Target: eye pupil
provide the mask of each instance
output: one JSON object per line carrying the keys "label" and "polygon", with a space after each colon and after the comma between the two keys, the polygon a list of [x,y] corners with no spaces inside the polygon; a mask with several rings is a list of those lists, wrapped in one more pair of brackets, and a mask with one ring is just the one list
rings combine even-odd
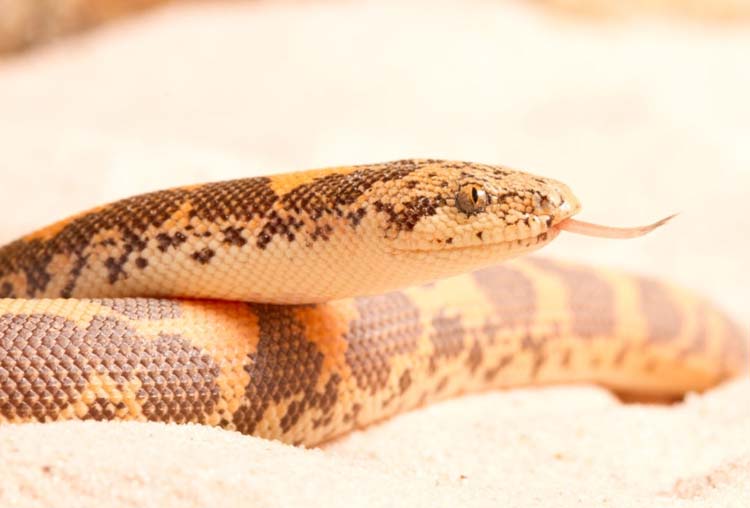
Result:
{"label": "eye pupil", "polygon": [[459,210],[466,214],[474,214],[483,211],[489,202],[489,198],[483,189],[474,185],[467,185],[459,190],[456,203]]}

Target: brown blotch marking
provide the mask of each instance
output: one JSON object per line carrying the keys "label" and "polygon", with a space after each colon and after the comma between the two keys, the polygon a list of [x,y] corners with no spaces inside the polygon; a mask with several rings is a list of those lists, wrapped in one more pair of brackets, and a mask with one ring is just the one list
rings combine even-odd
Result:
{"label": "brown blotch marking", "polygon": [[547,359],[546,345],[548,341],[548,337],[542,337],[536,338],[530,335],[526,335],[522,340],[521,345],[523,351],[531,353],[532,357],[532,368],[530,374],[531,380],[536,378],[541,367],[543,366]]}
{"label": "brown blotch marking", "polygon": [[[18,273],[24,274],[26,281],[26,296],[33,297],[44,293],[53,278],[64,277],[66,281],[63,285],[65,294],[72,294],[81,272],[75,269],[85,260],[92,238],[111,230],[118,239],[108,238],[102,245],[108,248],[109,255],[104,261],[109,280],[115,282],[127,276],[125,267],[131,256],[145,250],[150,239],[144,235],[149,228],[159,228],[176,214],[188,202],[191,207],[190,216],[209,222],[232,219],[246,222],[265,215],[278,198],[270,186],[270,178],[263,177],[214,183],[194,187],[165,190],[128,198],[74,217],[47,228],[49,235],[36,234],[14,242],[0,249],[0,279]],[[172,236],[162,233],[155,238],[158,248],[163,252],[184,242],[188,237],[178,231]],[[51,274],[48,267],[55,256],[66,256],[69,269]]]}
{"label": "brown blotch marking", "polygon": [[158,248],[161,252],[165,252],[171,248],[175,248],[186,242],[189,238],[183,233],[178,231],[173,235],[171,236],[165,233],[161,233],[156,236],[156,239],[158,243]]}
{"label": "brown blotch marking", "polygon": [[654,342],[668,342],[677,338],[681,332],[682,324],[680,309],[671,298],[666,288],[655,280],[640,277],[637,282],[640,295],[641,309],[646,320],[648,340]]}
{"label": "brown blotch marking", "polygon": [[[127,262],[128,254],[124,254],[117,259],[111,257],[107,258],[104,265],[107,269],[108,273],[108,280],[111,285],[122,279],[127,278],[127,274],[123,268],[124,264]],[[66,291],[69,295],[71,291]]]}
{"label": "brown blotch marking", "polygon": [[[263,250],[275,237],[285,238],[289,241],[294,241],[297,232],[304,227],[305,221],[299,219],[300,215],[306,216],[315,224],[325,217],[346,218],[352,227],[356,227],[367,212],[364,208],[351,209],[358,199],[370,190],[375,184],[387,182],[404,178],[429,161],[402,160],[381,164],[359,166],[354,171],[343,173],[334,172],[320,176],[305,184],[299,185],[280,197],[278,205],[267,214],[266,221],[258,235],[257,246]],[[333,229],[326,231],[316,229],[310,237],[312,241],[328,240]]]}
{"label": "brown blotch marking", "polygon": [[402,396],[411,385],[412,383],[411,371],[410,369],[406,369],[402,374],[399,379],[399,394]]}
{"label": "brown blotch marking", "polygon": [[492,338],[498,329],[519,326],[525,326],[532,322],[535,317],[537,306],[536,292],[532,283],[527,276],[519,271],[505,266],[500,265],[478,271],[473,273],[473,278],[492,306],[495,314],[494,319],[488,322],[484,328],[485,332]]}
{"label": "brown blotch marking", "polygon": [[559,278],[565,287],[569,297],[569,307],[571,314],[571,331],[577,336],[583,338],[590,338],[600,336],[611,336],[614,332],[616,317],[615,294],[610,284],[599,276],[592,269],[563,265],[547,259],[533,257],[528,260],[535,266]]}
{"label": "brown blotch marking", "polygon": [[383,295],[356,298],[355,302],[359,317],[352,322],[344,338],[348,344],[345,357],[359,388],[373,394],[387,386],[390,375],[392,357],[412,352],[416,350],[418,340],[422,332],[419,307],[401,292],[392,292]]}
{"label": "brown blotch marking", "polygon": [[103,306],[110,308],[114,311],[130,319],[143,320],[159,320],[176,319],[182,317],[182,308],[179,301],[167,299],[137,298],[118,298],[116,299],[97,299],[92,301]]}
{"label": "brown blotch marking", "polygon": [[501,357],[496,365],[490,368],[486,371],[484,376],[486,381],[489,382],[493,381],[497,374],[513,362],[514,358],[514,354],[506,354]]}
{"label": "brown blotch marking", "polygon": [[365,207],[361,207],[356,210],[347,214],[347,218],[353,228],[356,228],[360,223],[362,219],[366,214],[367,212]]}
{"label": "brown blotch marking", "polygon": [[257,178],[241,179],[202,185],[198,187],[191,193],[190,200],[196,217],[211,222],[236,220],[245,223],[264,216],[270,211],[273,205],[279,198],[270,185],[270,177],[258,177]]}
{"label": "brown blotch marking", "polygon": [[135,261],[136,267],[140,269],[145,269],[148,265],[148,261],[147,259],[142,257],[138,257]]}
{"label": "brown blotch marking", "polygon": [[0,286],[0,298],[10,298],[14,295],[14,290],[13,285],[9,282],[3,282]]}
{"label": "brown blotch marking", "polygon": [[280,213],[275,209],[270,211],[261,230],[258,234],[256,241],[257,248],[265,249],[268,244],[277,236],[285,238],[290,242],[296,237],[295,232],[304,227],[304,222],[294,215],[287,212]]}
{"label": "brown blotch marking", "polygon": [[88,259],[88,255],[83,255],[74,261],[69,274],[69,279],[67,283],[60,293],[60,297],[66,298],[70,297],[77,281],[84,268],[86,267]]}
{"label": "brown blotch marking", "polygon": [[628,344],[624,344],[618,351],[613,360],[613,365],[616,367],[621,367],[624,362],[629,352],[630,348]]}
{"label": "brown blotch marking", "polygon": [[[317,429],[320,427],[331,426],[329,425],[333,422],[334,416],[332,413],[328,413],[326,416],[319,418],[313,418],[312,423],[313,429]],[[328,434],[331,434],[330,430]],[[283,426],[283,420],[282,423]]]}
{"label": "brown blotch marking", "polygon": [[474,374],[483,361],[483,349],[479,341],[475,340],[473,343],[466,361],[466,364],[472,374]]}
{"label": "brown blotch marking", "polygon": [[248,241],[242,236],[243,228],[241,227],[226,227],[222,232],[224,236],[223,243],[234,246],[241,247],[245,245]]}
{"label": "brown blotch marking", "polygon": [[[106,421],[114,419],[118,411],[118,406],[108,399],[99,397],[97,397],[92,404],[88,407],[88,411],[86,415],[84,415],[82,419],[87,420]],[[122,403],[120,403],[120,407],[122,407]]]}
{"label": "brown blotch marking", "polygon": [[207,247],[193,253],[192,258],[202,265],[205,265],[209,263],[211,259],[215,256],[215,251]]}
{"label": "brown blotch marking", "polygon": [[384,409],[388,407],[393,401],[397,400],[397,395],[395,392],[391,392],[389,396],[381,402],[381,407]]}
{"label": "brown blotch marking", "polygon": [[429,337],[434,349],[432,354],[429,359],[428,373],[433,374],[438,368],[439,362],[444,359],[454,358],[464,351],[464,344],[466,332],[461,319],[460,315],[450,317],[446,316],[442,308],[432,320],[432,332]]}
{"label": "brown blotch marking", "polygon": [[265,249],[267,245],[271,242],[272,238],[272,236],[266,233],[262,233],[258,235],[256,242],[256,246],[261,249]]}
{"label": "brown blotch marking", "polygon": [[310,237],[312,241],[322,240],[327,241],[330,239],[330,236],[333,232],[333,228],[330,224],[326,224],[322,226],[316,226],[314,230],[311,234]]}
{"label": "brown blotch marking", "polygon": [[[142,338],[124,322],[111,317],[95,317],[85,329],[62,317],[44,314],[8,314],[0,316],[0,340],[4,345],[0,363],[0,413],[11,421],[17,418],[32,417],[40,422],[56,419],[65,408],[80,399],[93,375],[105,374],[120,387],[137,378],[141,385],[138,396],[145,417],[151,421],[204,423],[220,398],[220,391],[217,381],[220,370],[210,356],[179,336],[160,336],[155,339]],[[114,417],[113,411],[121,408],[110,401],[97,400],[89,408],[89,417],[100,419]],[[185,394],[180,400],[174,400],[174,393]]]}
{"label": "brown blotch marking", "polygon": [[566,348],[563,353],[560,363],[561,367],[568,368],[570,365],[572,357],[572,352],[571,348]]}
{"label": "brown blotch marking", "polygon": [[308,407],[321,409],[323,416],[313,420],[313,428],[316,429],[322,426],[329,425],[333,419],[333,414],[332,409],[338,398],[338,387],[342,380],[339,374],[333,373],[326,383],[322,393],[310,392],[306,392],[306,397],[301,401],[293,401],[281,421],[282,430],[286,431],[296,423]]}
{"label": "brown blotch marking", "polygon": [[383,164],[365,165],[350,173],[333,173],[314,179],[311,183],[300,185],[280,198],[284,208],[293,210],[297,213],[304,212],[316,221],[324,215],[334,215],[340,217],[344,215],[344,209],[354,203],[377,183],[383,183],[404,178],[419,168],[421,163],[413,160],[402,160]]}
{"label": "brown blotch marking", "polygon": [[480,240],[484,239],[483,238],[483,231],[480,231],[476,233],[477,238]]}
{"label": "brown blotch marking", "polygon": [[[438,207],[445,204],[444,199],[440,196],[416,196],[407,201],[400,202],[398,212],[394,204],[377,201],[374,204],[375,210],[386,214],[388,225],[397,231],[411,231],[422,218],[436,215]],[[453,243],[451,238],[450,242],[446,241],[448,243]]]}
{"label": "brown blotch marking", "polygon": [[343,418],[343,422],[350,423],[357,422],[359,414],[362,409],[362,405],[356,402],[352,404],[351,411],[344,414]]}
{"label": "brown blotch marking", "polygon": [[323,419],[330,413],[337,399],[337,389],[342,379],[335,373],[327,380],[322,393],[316,390],[323,368],[323,354],[315,343],[306,339],[304,325],[295,317],[296,307],[261,304],[248,304],[258,318],[259,333],[257,350],[248,356],[244,369],[249,375],[249,382],[245,388],[245,396],[242,404],[233,415],[234,426],[240,432],[252,434],[271,404],[280,404],[283,400],[294,398],[280,422],[282,431],[287,432],[309,408],[320,408]]}

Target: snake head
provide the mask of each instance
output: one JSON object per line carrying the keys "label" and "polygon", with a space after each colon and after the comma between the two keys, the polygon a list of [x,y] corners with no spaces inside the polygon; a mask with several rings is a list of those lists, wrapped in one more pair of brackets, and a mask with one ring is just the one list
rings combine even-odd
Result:
{"label": "snake head", "polygon": [[425,160],[416,162],[419,168],[403,178],[385,194],[378,197],[373,206],[379,213],[386,249],[403,261],[441,262],[452,266],[449,271],[457,272],[478,268],[538,248],[552,240],[560,231],[555,227],[579,211],[579,202],[567,186],[561,182],[498,166],[462,162]]}

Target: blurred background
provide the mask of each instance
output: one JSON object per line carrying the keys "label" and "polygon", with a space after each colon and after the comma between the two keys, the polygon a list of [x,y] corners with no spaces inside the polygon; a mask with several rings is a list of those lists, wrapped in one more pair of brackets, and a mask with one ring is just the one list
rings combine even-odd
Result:
{"label": "blurred background", "polygon": [[193,182],[410,157],[450,158],[502,164],[561,179],[571,186],[584,204],[581,219],[622,226],[646,224],[677,210],[679,219],[645,239],[621,242],[562,236],[544,254],[657,275],[697,289],[716,301],[747,325],[750,212],[750,0],[634,0],[232,1],[0,0],[0,242],[5,242],[42,225],[88,207],[139,192]]}

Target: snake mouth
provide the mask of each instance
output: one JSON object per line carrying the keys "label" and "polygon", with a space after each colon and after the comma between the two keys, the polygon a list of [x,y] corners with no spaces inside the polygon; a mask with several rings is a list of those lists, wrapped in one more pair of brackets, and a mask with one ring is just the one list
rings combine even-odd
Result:
{"label": "snake mouth", "polygon": [[392,246],[392,251],[404,254],[424,254],[440,252],[465,253],[482,251],[495,252],[505,252],[509,256],[513,256],[516,251],[520,254],[542,247],[554,239],[562,231],[555,224],[537,234],[514,239],[501,239],[494,241],[482,241],[481,236],[474,235],[479,243],[461,244],[457,243],[450,237],[444,240],[436,239],[431,247],[410,247]]}
{"label": "snake mouth", "polygon": [[521,253],[540,248],[550,242],[562,232],[601,238],[620,239],[625,239],[641,237],[660,227],[675,217],[676,213],[649,225],[634,227],[615,227],[595,224],[574,219],[570,216],[560,219],[556,222],[552,222],[546,229],[537,234],[511,240],[482,241],[482,235],[478,235],[479,243],[473,243],[465,245],[454,244],[452,237],[445,240],[435,240],[440,248],[404,248],[394,247],[395,250],[403,252],[423,253],[439,251],[462,252],[467,252],[483,250],[505,251],[512,256],[515,252]]}

